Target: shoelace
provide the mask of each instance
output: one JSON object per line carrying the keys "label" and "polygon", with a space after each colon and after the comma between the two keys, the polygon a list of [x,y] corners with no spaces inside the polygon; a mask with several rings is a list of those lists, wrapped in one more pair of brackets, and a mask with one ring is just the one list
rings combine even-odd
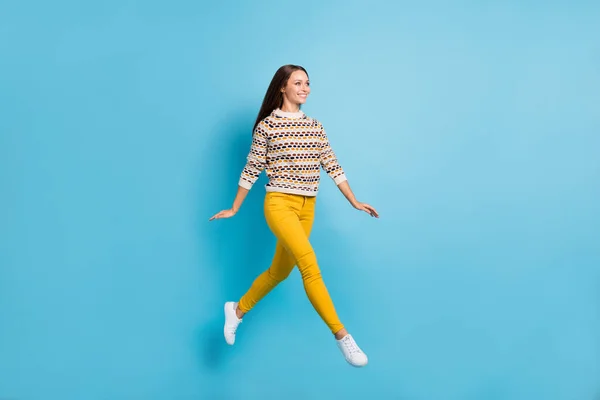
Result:
{"label": "shoelace", "polygon": [[351,338],[348,337],[344,339],[343,344],[349,352],[351,354],[357,353],[361,353],[361,351],[356,344]]}
{"label": "shoelace", "polygon": [[235,324],[228,324],[227,329],[228,329],[228,333],[235,334],[236,331],[238,326],[243,322],[241,321],[240,321]]}

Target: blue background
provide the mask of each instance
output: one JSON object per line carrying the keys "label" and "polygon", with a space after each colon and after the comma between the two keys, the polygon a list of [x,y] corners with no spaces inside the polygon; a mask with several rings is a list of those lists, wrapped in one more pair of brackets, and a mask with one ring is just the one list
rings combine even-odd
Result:
{"label": "blue background", "polygon": [[[293,2],[95,1],[3,1],[0,13],[0,398],[17,400],[126,399],[316,399],[361,398],[431,400],[596,400],[600,387],[600,3],[589,1],[372,2],[318,1]],[[307,67],[313,90],[304,111],[323,122],[358,199],[374,205],[382,215],[378,221],[352,209],[324,173],[312,239],[327,283],[343,321],[370,357],[369,367],[356,370],[345,364],[328,330],[309,305],[297,270],[244,319],[235,347],[227,347],[222,336],[222,302],[238,298],[271,260],[275,242],[263,218],[264,174],[235,218],[208,223],[209,216],[231,205],[251,139],[251,127],[273,72],[287,62]]]}

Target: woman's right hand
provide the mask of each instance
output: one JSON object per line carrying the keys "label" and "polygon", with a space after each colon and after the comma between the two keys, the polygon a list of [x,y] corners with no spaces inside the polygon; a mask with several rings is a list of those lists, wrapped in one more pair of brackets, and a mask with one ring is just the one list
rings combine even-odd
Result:
{"label": "woman's right hand", "polygon": [[236,213],[233,209],[229,209],[227,210],[223,210],[211,217],[209,220],[210,221],[217,219],[228,218],[233,217]]}

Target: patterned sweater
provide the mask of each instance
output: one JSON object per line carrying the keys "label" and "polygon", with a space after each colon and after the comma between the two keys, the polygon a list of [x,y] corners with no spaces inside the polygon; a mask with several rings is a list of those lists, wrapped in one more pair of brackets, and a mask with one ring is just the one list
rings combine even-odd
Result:
{"label": "patterned sweater", "polygon": [[307,116],[301,111],[295,113],[287,112],[276,109],[268,116],[259,122],[255,130],[250,151],[247,157],[247,162],[240,176],[239,186],[250,190],[264,168],[269,181],[265,187],[267,191],[272,191],[309,196],[316,196],[319,188],[321,166],[336,185],[346,180],[345,173],[337,160],[328,140],[325,130],[320,122]]}

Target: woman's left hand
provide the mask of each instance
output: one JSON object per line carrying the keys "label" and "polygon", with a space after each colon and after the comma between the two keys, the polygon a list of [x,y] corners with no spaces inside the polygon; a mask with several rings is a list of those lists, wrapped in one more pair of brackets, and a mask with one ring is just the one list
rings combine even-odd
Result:
{"label": "woman's left hand", "polygon": [[358,210],[364,211],[371,215],[372,217],[379,218],[379,216],[377,212],[373,207],[368,204],[360,202],[356,202],[356,203],[352,205]]}
{"label": "woman's left hand", "polygon": [[229,209],[227,210],[223,210],[211,217],[209,220],[210,221],[217,219],[229,218],[233,217],[236,213],[233,209]]}

